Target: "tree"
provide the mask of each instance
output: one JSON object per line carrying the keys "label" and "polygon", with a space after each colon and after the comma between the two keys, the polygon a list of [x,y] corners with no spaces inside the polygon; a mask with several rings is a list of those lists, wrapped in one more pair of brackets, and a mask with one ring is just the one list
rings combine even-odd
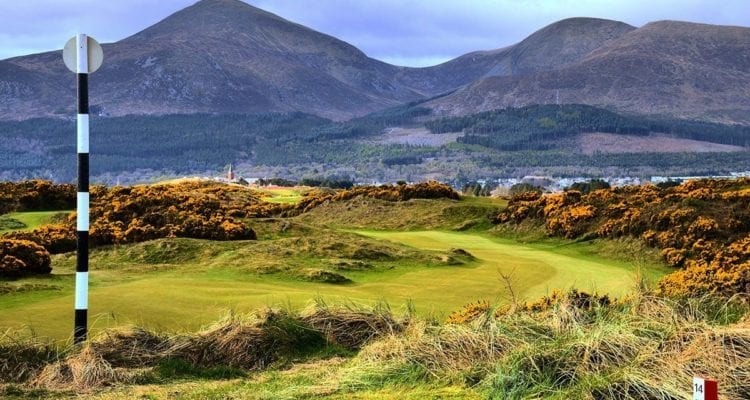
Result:
{"label": "tree", "polygon": [[587,182],[578,182],[574,183],[568,188],[565,190],[575,190],[580,192],[583,194],[588,194],[596,190],[603,189],[608,189],[611,187],[609,183],[601,179],[593,179]]}
{"label": "tree", "polygon": [[513,185],[510,189],[510,193],[512,196],[528,192],[536,192],[540,193],[544,191],[541,187],[533,185],[529,183],[519,183]]}

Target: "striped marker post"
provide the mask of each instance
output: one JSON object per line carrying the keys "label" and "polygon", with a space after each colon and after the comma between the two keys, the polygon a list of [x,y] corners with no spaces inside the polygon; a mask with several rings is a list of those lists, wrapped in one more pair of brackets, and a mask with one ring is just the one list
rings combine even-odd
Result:
{"label": "striped marker post", "polygon": [[718,400],[718,382],[714,380],[701,378],[702,377],[693,377],[693,400]]}
{"label": "striped marker post", "polygon": [[74,343],[81,343],[87,339],[88,284],[89,215],[89,111],[88,88],[88,54],[87,35],[79,34],[76,39],[77,59],[77,85],[78,91],[77,138],[77,249],[76,276],[75,305]]}
{"label": "striped marker post", "polygon": [[83,342],[87,339],[88,288],[89,250],[89,111],[88,86],[88,74],[97,70],[101,66],[103,59],[103,53],[100,45],[93,39],[84,34],[79,34],[68,41],[63,51],[63,59],[67,67],[77,75],[77,95],[78,99],[77,110],[77,214],[76,231],[77,246],[75,300],[74,333],[73,338],[76,344]]}

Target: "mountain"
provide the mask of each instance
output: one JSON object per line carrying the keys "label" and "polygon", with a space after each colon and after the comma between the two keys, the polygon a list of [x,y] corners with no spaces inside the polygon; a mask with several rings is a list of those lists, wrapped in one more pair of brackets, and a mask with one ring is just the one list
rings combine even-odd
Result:
{"label": "mountain", "polygon": [[479,79],[450,95],[431,102],[427,105],[442,114],[461,115],[511,106],[553,103],[559,98],[561,103],[581,103],[641,114],[668,114],[681,117],[708,119],[726,122],[750,122],[750,28],[710,25],[672,21],[658,21],[628,32],[603,44],[580,59],[558,69],[538,69],[529,74],[490,76]]}
{"label": "mountain", "polygon": [[594,50],[636,28],[622,22],[592,18],[570,18],[552,24],[541,29],[517,44],[496,50],[472,52],[434,67],[405,69],[401,71],[400,78],[402,82],[421,91],[427,95],[432,96],[455,89],[473,81],[492,76],[525,75],[541,71],[555,70],[580,60]]}
{"label": "mountain", "polygon": [[[473,52],[436,66],[424,68],[397,67],[368,57],[354,46],[236,0],[202,0],[132,36],[115,43],[104,45],[105,63],[90,79],[92,111],[103,115],[157,115],[183,113],[258,113],[299,111],[340,121],[409,102],[422,102],[437,115],[464,115],[504,107],[558,102],[588,104],[631,113],[660,114],[725,122],[750,122],[750,28],[718,26],[668,21],[656,22],[637,28],[621,22],[594,18],[572,18],[549,24],[515,45],[495,50]],[[26,119],[42,116],[69,116],[75,112],[75,77],[63,65],[59,51],[0,60],[0,119]]]}
{"label": "mountain", "polygon": [[[302,111],[334,118],[342,118],[359,115],[419,98],[420,94],[402,85],[394,84],[392,77],[400,68],[367,57],[364,53],[347,43],[291,22],[237,0],[203,0],[116,44],[104,45],[105,62],[101,69],[91,76],[91,102],[112,115],[211,112],[240,112],[244,113]],[[5,60],[0,68],[0,97],[8,100],[0,110],[2,117],[19,118],[29,113],[46,114],[71,107],[74,103],[74,76],[62,66],[60,51]]]}

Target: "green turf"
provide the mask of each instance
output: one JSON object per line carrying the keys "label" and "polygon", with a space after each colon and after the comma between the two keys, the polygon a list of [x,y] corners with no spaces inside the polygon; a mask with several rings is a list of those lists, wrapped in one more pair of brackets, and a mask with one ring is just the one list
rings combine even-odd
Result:
{"label": "green turf", "polygon": [[342,400],[374,400],[387,399],[410,400],[441,399],[481,399],[479,392],[473,389],[456,385],[429,384],[409,385],[390,384],[386,387],[373,389],[363,388],[349,388],[342,380],[346,374],[347,360],[343,358],[326,359],[299,363],[287,370],[272,370],[255,373],[248,378],[239,379],[175,381],[149,385],[119,386],[94,394],[89,398],[101,400],[142,399],[169,399],[176,398],[188,400],[223,399],[319,399]]}
{"label": "green turf", "polygon": [[[460,248],[468,251],[481,260],[481,265],[474,272],[453,274],[451,280],[458,286],[474,287],[491,282],[494,287],[500,284],[500,272],[511,277],[518,295],[529,300],[548,293],[551,289],[558,288],[562,289],[575,288],[620,296],[630,292],[635,283],[636,266],[630,261],[618,260],[593,255],[587,244],[583,243],[576,244],[553,242],[530,244],[520,244],[512,240],[487,236],[439,231],[399,232],[360,231],[360,233],[375,238],[393,241],[428,250],[445,250],[451,248]],[[640,266],[646,278],[652,279],[660,277],[671,271],[666,267],[651,264]]]}
{"label": "green turf", "polygon": [[268,197],[264,197],[264,201],[272,203],[293,204],[298,202],[303,197],[303,193],[310,188],[290,187],[291,188],[279,187],[277,188],[264,188],[259,190],[260,192],[265,193]]}
{"label": "green turf", "polygon": [[[61,214],[67,214],[72,211],[35,211],[33,212],[14,212],[0,216],[0,233],[15,231],[27,231],[35,229],[42,225],[52,223]],[[23,227],[14,227],[8,226],[4,229],[3,220],[14,220],[19,222],[25,226]]]}
{"label": "green turf", "polygon": [[[444,318],[449,312],[478,299],[501,301],[505,298],[499,271],[511,274],[517,295],[530,299],[545,294],[552,288],[576,288],[622,295],[633,285],[633,267],[626,262],[608,260],[568,247],[563,250],[548,246],[520,245],[509,240],[493,239],[483,235],[434,231],[410,232],[382,232],[361,231],[367,237],[395,241],[426,250],[465,249],[477,257],[479,261],[461,266],[441,266],[430,261],[431,252],[422,254],[387,247],[349,233],[332,234],[312,242],[295,238],[252,242],[216,242],[182,239],[164,240],[111,249],[97,249],[91,256],[90,320],[93,331],[109,327],[134,324],[165,331],[193,330],[216,319],[229,310],[244,312],[266,306],[301,308],[317,297],[331,303],[355,302],[369,304],[385,299],[394,309],[405,308],[410,301],[420,315]],[[0,294],[0,327],[17,329],[25,327],[39,335],[62,339],[70,337],[73,316],[74,256],[55,256],[52,277],[27,279],[3,285],[38,285],[45,290],[17,290]],[[374,270],[341,272],[355,282],[344,285],[300,281],[288,274],[296,268],[324,267],[328,257],[349,245],[355,248],[368,248],[394,252],[400,259],[372,262]],[[267,265],[274,274],[258,274]],[[653,275],[663,274],[664,270],[651,269]]]}

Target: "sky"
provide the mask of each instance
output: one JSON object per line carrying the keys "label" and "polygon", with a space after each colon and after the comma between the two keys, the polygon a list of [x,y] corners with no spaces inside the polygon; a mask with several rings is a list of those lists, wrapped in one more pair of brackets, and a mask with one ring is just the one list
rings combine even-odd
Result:
{"label": "sky", "polygon": [[[412,66],[434,65],[472,51],[497,49],[516,43],[540,28],[564,18],[584,16],[619,20],[638,27],[652,21],[667,19],[750,27],[750,0],[441,0],[245,0],[250,4],[345,41],[359,48],[371,57],[397,65]],[[0,0],[0,60],[16,56],[60,49],[76,32],[87,33],[102,43],[114,42],[129,36],[194,3],[197,0]]]}

